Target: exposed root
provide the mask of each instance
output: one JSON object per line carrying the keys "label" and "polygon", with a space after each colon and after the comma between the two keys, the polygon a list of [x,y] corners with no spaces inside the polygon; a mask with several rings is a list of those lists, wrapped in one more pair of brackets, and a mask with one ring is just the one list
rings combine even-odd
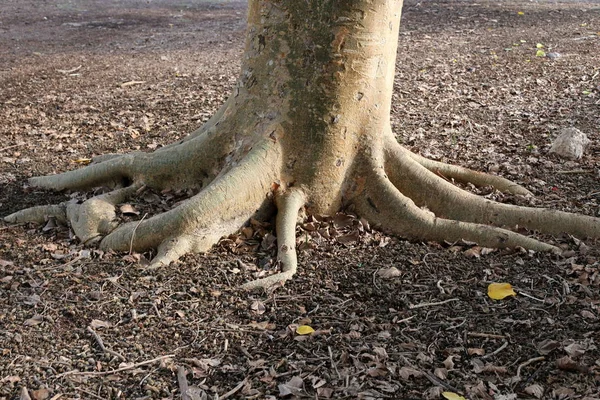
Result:
{"label": "exposed root", "polygon": [[151,265],[155,267],[168,264],[188,252],[197,252],[206,251],[223,236],[234,232],[269,202],[267,195],[270,191],[272,182],[276,180],[277,168],[280,156],[279,147],[271,143],[263,143],[250,152],[241,163],[217,179],[195,196],[173,209],[150,218],[139,223],[134,221],[122,225],[103,238],[100,247],[124,252],[132,249],[136,251],[144,251],[149,249],[158,248],[157,258]]}
{"label": "exposed root", "polygon": [[68,202],[63,202],[59,204],[39,206],[32,207],[20,210],[3,218],[6,222],[15,224],[20,223],[27,223],[29,222],[39,224],[43,224],[50,218],[55,218],[59,222],[64,224],[68,223],[66,211]]}
{"label": "exposed root", "polygon": [[130,154],[119,157],[107,157],[102,161],[91,164],[87,167],[55,175],[34,177],[29,179],[29,183],[33,186],[60,191],[67,189],[84,189],[101,186],[116,187],[123,186],[124,181],[128,180],[131,174],[129,170],[135,159],[135,154]]}
{"label": "exposed root", "polygon": [[403,195],[389,180],[382,172],[375,172],[367,184],[366,193],[355,200],[358,213],[369,220],[375,226],[379,226],[384,230],[404,237],[432,241],[457,241],[461,239],[476,242],[482,246],[496,248],[510,248],[521,247],[538,251],[552,251],[560,254],[560,249],[556,247],[511,231],[491,226],[439,218],[432,213],[417,207],[411,199]]}
{"label": "exposed root", "polygon": [[297,269],[297,262],[295,229],[299,210],[303,207],[306,201],[305,194],[300,190],[292,189],[286,192],[277,194],[275,200],[278,210],[276,221],[276,228],[278,249],[277,256],[277,264],[281,266],[281,272],[267,277],[249,282],[243,285],[243,289],[250,290],[261,288],[268,289],[277,285],[282,285],[296,273]]}
{"label": "exposed root", "polygon": [[97,196],[87,200],[81,204],[68,204],[66,209],[67,213],[67,217],[76,236],[84,243],[90,244],[98,241],[117,227],[118,223],[115,210],[116,205],[125,201],[129,198],[141,187],[138,183],[134,185]]}
{"label": "exposed root", "polygon": [[461,183],[470,183],[478,187],[491,186],[499,191],[516,195],[533,196],[531,192],[522,186],[502,177],[481,172],[462,167],[428,159],[405,149],[396,142],[393,149],[402,154],[404,158],[409,157],[433,173],[439,176],[454,180]]}
{"label": "exposed root", "polygon": [[426,206],[437,215],[454,220],[507,227],[508,228],[523,227],[540,231],[544,233],[553,234],[567,232],[578,237],[600,237],[600,219],[592,217],[548,209],[517,206],[495,202],[462,190],[423,167],[420,163],[415,162],[410,152],[404,149],[398,143],[388,143],[386,159],[386,172],[391,182],[420,207]]}

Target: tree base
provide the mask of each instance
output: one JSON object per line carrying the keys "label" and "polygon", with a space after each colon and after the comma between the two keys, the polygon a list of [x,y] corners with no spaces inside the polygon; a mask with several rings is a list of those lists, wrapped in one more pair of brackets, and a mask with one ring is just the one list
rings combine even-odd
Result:
{"label": "tree base", "polygon": [[[143,251],[157,247],[157,252],[149,268],[164,267],[185,254],[206,251],[222,237],[240,229],[251,217],[266,216],[275,206],[277,210],[278,262],[281,267],[280,273],[244,285],[246,289],[269,288],[287,281],[296,273],[295,226],[299,211],[305,208],[308,213],[316,211],[314,205],[322,203],[322,192],[303,182],[292,182],[281,173],[283,155],[288,151],[273,134],[258,135],[256,142],[234,154],[224,152],[227,133],[205,129],[189,139],[150,154],[141,153],[107,157],[82,169],[57,175],[31,178],[30,183],[34,186],[58,190],[107,186],[114,187],[111,192],[94,197],[80,204],[67,203],[29,208],[5,217],[8,223],[36,222],[41,224],[50,217],[69,223],[77,237],[84,243],[118,251]],[[396,142],[390,134],[385,134],[378,153],[372,151],[356,154],[352,168],[342,184],[332,185],[344,188],[343,192],[333,196],[344,199],[337,208],[352,205],[358,214],[369,222],[371,226],[405,238],[432,241],[470,241],[486,247],[499,248],[522,248],[560,253],[559,248],[503,228],[525,227],[547,233],[569,232],[577,236],[600,237],[600,219],[555,211],[507,205],[484,199],[456,187],[451,181],[470,182],[480,186],[489,185],[503,191],[521,195],[531,195],[526,189],[502,178],[428,160],[407,151]],[[118,225],[114,208],[139,193],[146,186],[157,189],[203,187],[197,194],[173,209],[150,218]],[[198,157],[211,153],[213,157]]]}

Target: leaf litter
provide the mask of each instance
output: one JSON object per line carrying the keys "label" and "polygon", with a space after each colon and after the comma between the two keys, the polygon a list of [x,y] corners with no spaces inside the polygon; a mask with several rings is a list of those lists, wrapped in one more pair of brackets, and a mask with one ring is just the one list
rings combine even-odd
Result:
{"label": "leaf litter", "polygon": [[[242,282],[276,272],[276,239],[270,221],[254,221],[207,254],[185,257],[177,266],[149,272],[142,265],[152,254],[117,254],[82,248],[67,228],[50,219],[44,228],[0,226],[0,398],[87,398],[92,393],[104,398],[177,398],[181,390],[178,371],[183,365],[190,398],[315,398],[443,398],[445,392],[472,399],[547,398],[594,398],[600,373],[597,337],[600,283],[598,243],[560,236],[546,239],[568,250],[562,258],[522,251],[493,251],[468,243],[409,243],[378,232],[349,211],[332,216],[308,218],[297,227],[300,269],[296,280],[270,294],[251,295],[237,289]],[[598,142],[596,33],[591,30],[598,18],[586,11],[587,4],[548,4],[443,2],[422,6],[406,1],[391,123],[401,142],[412,150],[433,158],[499,174],[526,184],[537,196],[533,199],[501,194],[487,188],[463,187],[493,200],[593,214],[598,210]],[[243,38],[245,5],[237,2],[201,4],[184,10],[186,18],[177,18],[174,4],[160,2],[172,15],[138,4],[99,5],[88,0],[78,4],[95,23],[72,22],[62,9],[37,3],[28,15],[48,17],[7,22],[16,36],[33,23],[41,34],[16,41],[0,41],[9,50],[0,62],[3,85],[0,110],[4,123],[0,128],[0,215],[31,205],[69,200],[69,195],[42,191],[22,186],[28,176],[72,169],[100,154],[151,149],[170,143],[206,120],[226,97],[234,81]],[[143,191],[131,204],[119,205],[123,221],[137,220],[172,208],[195,193]],[[563,161],[547,153],[562,127],[574,125],[587,133],[593,143],[580,161]],[[512,282],[520,296],[495,302],[486,295],[489,283]],[[127,12],[129,24],[120,24],[106,17]],[[316,332],[301,336],[294,329],[309,324]],[[73,201],[84,201],[86,193],[73,193]],[[84,49],[75,41],[84,37],[90,45]],[[13,15],[17,10],[8,5],[4,14]],[[104,351],[88,327],[102,340]],[[532,49],[543,37],[544,47]],[[190,43],[203,46],[200,53]]]}

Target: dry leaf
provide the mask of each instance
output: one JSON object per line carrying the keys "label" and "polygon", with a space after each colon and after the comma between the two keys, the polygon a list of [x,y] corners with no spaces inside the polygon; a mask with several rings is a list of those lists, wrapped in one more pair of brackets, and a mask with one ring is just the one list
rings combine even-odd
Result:
{"label": "dry leaf", "polygon": [[306,335],[310,334],[314,332],[314,329],[308,325],[301,325],[296,329],[296,333],[300,335]]}
{"label": "dry leaf", "polygon": [[469,348],[468,347],[467,352],[469,355],[475,355],[482,356],[485,354],[485,350],[482,348]]}
{"label": "dry leaf", "polygon": [[445,399],[452,400],[466,400],[464,397],[452,392],[443,392],[442,395]]}
{"label": "dry leaf", "polygon": [[500,300],[505,298],[509,296],[517,296],[513,289],[510,283],[491,283],[488,287],[488,296],[495,300]]}
{"label": "dry leaf", "polygon": [[584,354],[587,349],[582,345],[578,343],[572,343],[564,348],[565,352],[572,358],[576,358]]}
{"label": "dry leaf", "polygon": [[448,370],[445,368],[435,368],[434,373],[435,376],[442,380],[444,380],[447,378],[448,374]]}
{"label": "dry leaf", "polygon": [[42,315],[36,314],[38,315],[35,315],[31,318],[26,320],[24,323],[25,326],[34,326],[39,324],[43,322],[44,318]]}
{"label": "dry leaf", "polygon": [[301,377],[296,376],[286,383],[278,385],[279,392],[281,397],[292,395],[300,397],[303,393],[303,389],[304,383]]}
{"label": "dry leaf", "polygon": [[392,267],[388,268],[380,269],[377,273],[380,277],[388,279],[390,278],[397,277],[401,276],[401,272],[395,267]]}
{"label": "dry leaf", "polygon": [[93,319],[90,324],[91,327],[95,329],[100,328],[108,328],[112,326],[110,322],[108,322],[96,319]]}
{"label": "dry leaf", "polygon": [[263,302],[257,300],[252,303],[250,307],[252,311],[256,314],[260,315],[264,313],[266,310],[266,308]]}
{"label": "dry leaf", "polygon": [[249,326],[256,329],[263,330],[274,330],[277,326],[273,323],[268,322],[270,321],[265,321],[259,322],[253,321],[248,324],[248,326]]}
{"label": "dry leaf", "polygon": [[120,208],[121,213],[127,215],[138,215],[140,214],[132,205],[128,204],[123,204]]}
{"label": "dry leaf", "polygon": [[548,354],[557,348],[561,346],[559,342],[554,340],[547,339],[537,344],[537,349],[538,353],[542,355],[546,355]]}
{"label": "dry leaf", "polygon": [[0,267],[7,267],[13,265],[13,262],[4,260],[2,259],[0,259]]}
{"label": "dry leaf", "polygon": [[41,389],[31,391],[31,395],[33,400],[45,400],[49,397],[50,393],[48,389],[43,388]]}
{"label": "dry leaf", "polygon": [[423,372],[419,370],[413,368],[407,367],[402,367],[398,373],[398,374],[402,379],[407,380],[411,377],[418,377],[416,378],[423,376]]}
{"label": "dry leaf", "polygon": [[544,392],[544,390],[542,386],[538,384],[534,384],[529,386],[528,386],[524,389],[525,393],[526,393],[539,399],[543,396]]}

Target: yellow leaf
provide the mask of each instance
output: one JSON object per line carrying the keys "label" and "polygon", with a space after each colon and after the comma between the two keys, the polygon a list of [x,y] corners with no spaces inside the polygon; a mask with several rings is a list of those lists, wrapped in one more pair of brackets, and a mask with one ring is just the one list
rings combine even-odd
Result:
{"label": "yellow leaf", "polygon": [[537,43],[536,46],[536,48],[540,49],[544,48],[544,45],[540,43]]}
{"label": "yellow leaf", "polygon": [[493,299],[498,300],[504,299],[509,296],[517,296],[513,289],[510,283],[491,283],[488,287],[488,296]]}
{"label": "yellow leaf", "polygon": [[536,55],[536,57],[545,57],[546,55],[546,54],[543,50],[539,49],[541,50],[537,50]]}
{"label": "yellow leaf", "polygon": [[296,329],[296,333],[300,335],[306,335],[310,334],[314,332],[314,329],[308,325],[301,325]]}
{"label": "yellow leaf", "polygon": [[92,160],[88,158],[78,158],[80,159],[73,160],[71,161],[78,164],[82,164],[86,165],[90,163]]}
{"label": "yellow leaf", "polygon": [[464,397],[452,392],[443,392],[442,395],[445,399],[452,400],[466,400]]}
{"label": "yellow leaf", "polygon": [[519,15],[523,15],[526,14],[522,11],[519,11],[518,14]]}

